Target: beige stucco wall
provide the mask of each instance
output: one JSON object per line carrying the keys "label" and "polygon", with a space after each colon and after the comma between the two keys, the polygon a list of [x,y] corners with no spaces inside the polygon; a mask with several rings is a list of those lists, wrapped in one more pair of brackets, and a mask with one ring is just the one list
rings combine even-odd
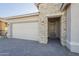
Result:
{"label": "beige stucco wall", "polygon": [[12,23],[8,22],[9,26],[8,24],[8,31],[7,36],[8,38],[12,38],[12,31],[13,27],[12,29]]}
{"label": "beige stucco wall", "polygon": [[67,25],[66,31],[67,29],[66,36],[66,45],[70,50],[70,44],[69,44],[71,41],[71,5],[67,8],[66,13],[66,20],[67,18],[66,22],[67,21],[66,25],[67,23],[66,27]]}
{"label": "beige stucco wall", "polygon": [[71,6],[71,37],[70,35],[71,39],[71,43],[70,41],[71,48],[70,48],[72,52],[74,52],[79,53],[79,3],[75,4],[77,3],[73,3]]}

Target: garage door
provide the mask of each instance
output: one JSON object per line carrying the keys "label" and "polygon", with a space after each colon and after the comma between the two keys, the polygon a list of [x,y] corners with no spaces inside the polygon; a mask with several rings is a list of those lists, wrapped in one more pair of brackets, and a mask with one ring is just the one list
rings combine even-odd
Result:
{"label": "garage door", "polygon": [[12,35],[13,38],[17,38],[29,40],[33,40],[37,41],[39,37],[38,32],[38,22],[31,22],[27,23],[17,23],[13,24],[12,28],[13,26]]}

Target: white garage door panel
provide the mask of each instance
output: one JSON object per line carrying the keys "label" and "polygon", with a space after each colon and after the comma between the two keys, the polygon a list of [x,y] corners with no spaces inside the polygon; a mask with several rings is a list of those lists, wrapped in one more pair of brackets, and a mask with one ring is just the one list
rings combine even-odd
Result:
{"label": "white garage door panel", "polygon": [[29,23],[19,23],[13,24],[13,38],[15,38],[26,39],[31,40],[36,40],[37,41],[39,36],[38,35],[38,22],[31,22]]}

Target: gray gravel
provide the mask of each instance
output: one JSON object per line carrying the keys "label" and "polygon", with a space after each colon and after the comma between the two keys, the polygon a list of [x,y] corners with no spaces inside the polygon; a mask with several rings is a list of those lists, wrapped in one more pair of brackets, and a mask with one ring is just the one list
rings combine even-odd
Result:
{"label": "gray gravel", "polygon": [[79,54],[70,52],[66,47],[61,46],[61,43],[60,45],[59,40],[55,39],[49,40],[49,43],[47,44],[41,44],[35,41],[27,40],[19,39],[15,39],[12,38],[8,39],[0,39],[0,56],[78,56]]}

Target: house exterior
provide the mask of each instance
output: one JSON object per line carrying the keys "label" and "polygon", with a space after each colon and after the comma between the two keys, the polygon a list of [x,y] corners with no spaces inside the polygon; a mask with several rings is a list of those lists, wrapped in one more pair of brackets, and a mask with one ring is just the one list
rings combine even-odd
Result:
{"label": "house exterior", "polygon": [[6,20],[2,18],[0,18],[0,38],[3,34],[4,36],[5,31],[6,33],[7,31],[8,24]]}
{"label": "house exterior", "polygon": [[37,41],[41,43],[47,44],[49,39],[47,38],[50,37],[55,37],[60,38],[60,39],[62,46],[66,46],[70,51],[74,52],[79,53],[79,36],[78,38],[79,32],[79,28],[78,24],[79,22],[78,18],[79,20],[78,14],[79,16],[78,12],[79,8],[79,4],[75,4],[63,3],[37,3],[39,4],[35,4],[39,11],[40,12],[34,13],[23,15],[15,16],[4,18],[7,19],[8,23],[9,23],[8,30],[8,37],[11,38],[16,38],[28,40],[32,40]]}

